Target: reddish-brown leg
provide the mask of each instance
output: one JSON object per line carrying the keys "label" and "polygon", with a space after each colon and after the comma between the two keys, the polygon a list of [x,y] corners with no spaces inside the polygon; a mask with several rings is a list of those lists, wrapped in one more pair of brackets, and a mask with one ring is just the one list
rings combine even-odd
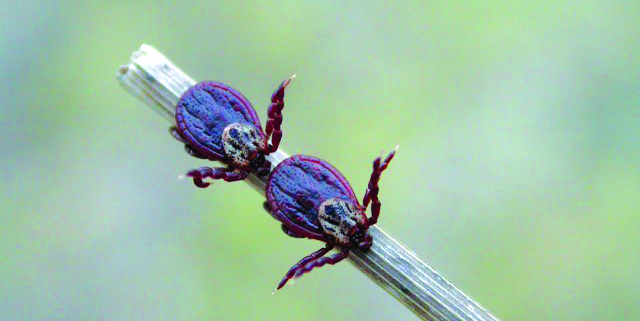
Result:
{"label": "reddish-brown leg", "polygon": [[294,74],[292,77],[287,80],[282,82],[276,91],[272,94],[271,103],[268,109],[268,114],[267,112],[268,119],[266,125],[266,130],[267,142],[270,136],[271,138],[271,143],[267,147],[266,153],[268,154],[277,150],[282,136],[281,124],[282,122],[282,110],[284,107],[284,97],[285,89],[295,76]]}
{"label": "reddish-brown leg", "polygon": [[[283,232],[289,236],[296,238],[303,238],[304,236],[299,235],[294,232],[288,228],[283,224],[281,224],[281,228]],[[272,209],[268,202],[265,201],[263,204],[263,207],[267,213],[269,213],[274,219],[278,220],[278,219],[275,214],[276,213],[273,213]]]}
{"label": "reddish-brown leg", "polygon": [[234,170],[227,168],[220,168],[222,167],[214,168],[206,167],[202,167],[197,169],[189,171],[186,176],[193,178],[194,183],[197,187],[204,188],[208,187],[210,183],[201,181],[206,178],[218,179],[222,179],[228,182],[231,182],[245,179],[249,175],[249,171]]}
{"label": "reddish-brown leg", "polygon": [[278,220],[276,216],[274,214],[271,207],[267,201],[266,200],[263,204],[263,209],[273,217],[274,219]]}
{"label": "reddish-brown leg", "polygon": [[171,136],[175,138],[177,140],[181,142],[186,144],[186,142],[182,137],[178,131],[176,126],[173,126],[169,128],[169,132]]}
{"label": "reddish-brown leg", "polygon": [[176,126],[173,126],[169,128],[169,132],[173,138],[174,137],[177,140],[185,144],[184,146],[185,150],[190,156],[202,159],[208,159],[207,157],[201,154],[192,148],[183,138],[178,131]]}
{"label": "reddish-brown leg", "polygon": [[334,265],[339,262],[348,257],[349,253],[349,248],[343,248],[340,252],[330,256],[326,257],[322,257],[316,260],[308,262],[307,264],[300,268],[295,272],[294,277],[299,277],[303,274],[309,272],[315,268],[321,267],[326,264]]}
{"label": "reddish-brown leg", "polygon": [[256,174],[259,176],[267,176],[270,174],[271,164],[272,163],[267,160],[265,160],[263,164],[258,168],[256,170]]}
{"label": "reddish-brown leg", "polygon": [[363,205],[366,211],[370,201],[371,203],[371,216],[368,220],[368,225],[370,226],[376,224],[379,216],[381,207],[381,203],[378,198],[379,187],[378,185],[381,173],[386,169],[389,163],[393,158],[397,149],[393,151],[382,162],[380,157],[376,158],[373,164],[373,169],[367,189],[363,198]]}
{"label": "reddish-brown leg", "polygon": [[334,245],[327,244],[325,247],[305,257],[293,266],[291,268],[286,274],[279,284],[276,290],[280,289],[292,278],[297,275],[298,270],[304,268],[306,264],[319,258],[320,258],[333,249]]}
{"label": "reddish-brown leg", "polygon": [[304,238],[304,236],[299,235],[294,232],[288,228],[283,224],[281,226],[282,231],[286,234],[291,237],[298,238]]}
{"label": "reddish-brown leg", "polygon": [[209,158],[201,154],[191,147],[191,145],[187,144],[185,144],[184,147],[185,150],[190,156],[201,159],[207,159]]}

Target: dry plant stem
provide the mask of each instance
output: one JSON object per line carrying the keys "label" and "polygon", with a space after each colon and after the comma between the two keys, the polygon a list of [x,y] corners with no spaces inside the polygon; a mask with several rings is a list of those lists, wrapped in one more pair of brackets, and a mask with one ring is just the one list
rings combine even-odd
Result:
{"label": "dry plant stem", "polygon": [[[389,293],[400,301],[419,317],[426,320],[498,320],[488,311],[447,281],[412,252],[386,233],[377,225],[369,229],[374,240],[372,248],[365,252],[353,249],[348,259],[358,268]],[[182,93],[196,83],[153,47],[143,44],[140,49],[133,53],[130,64],[121,67],[117,73],[117,78],[125,89],[142,100],[173,124],[176,104]],[[264,196],[265,181],[251,174],[247,182]],[[288,157],[281,149],[267,156],[274,166]],[[392,216],[387,208],[385,217]]]}

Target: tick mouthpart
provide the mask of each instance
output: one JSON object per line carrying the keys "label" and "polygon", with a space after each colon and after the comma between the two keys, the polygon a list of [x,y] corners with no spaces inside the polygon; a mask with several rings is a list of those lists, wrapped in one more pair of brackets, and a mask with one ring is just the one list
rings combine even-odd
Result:
{"label": "tick mouthpart", "polygon": [[259,154],[259,152],[258,151],[254,149],[255,150],[251,150],[250,149],[249,154],[247,158],[250,160],[254,160]]}
{"label": "tick mouthpart", "polygon": [[358,242],[357,242],[359,250],[367,250],[371,248],[373,242],[373,238],[372,237],[368,232],[364,231],[363,235],[365,236]]}
{"label": "tick mouthpart", "polygon": [[372,241],[372,237],[368,234],[367,230],[368,229],[363,227],[359,227],[354,235],[350,237],[352,243],[359,248],[365,250],[363,249],[368,249],[371,245]]}

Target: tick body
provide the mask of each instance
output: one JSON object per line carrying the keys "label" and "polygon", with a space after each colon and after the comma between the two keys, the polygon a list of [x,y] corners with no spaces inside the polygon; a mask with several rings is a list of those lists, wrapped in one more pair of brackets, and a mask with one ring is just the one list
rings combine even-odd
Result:
{"label": "tick body", "polygon": [[[367,230],[378,221],[381,205],[378,196],[380,174],[385,170],[395,154],[395,149],[383,160],[377,158],[373,164],[373,171],[361,205],[348,182],[340,172],[327,162],[311,156],[295,155],[281,162],[273,171],[267,181],[266,190],[267,201],[265,206],[275,219],[281,222],[283,231],[291,237],[314,239],[325,242],[326,246],[304,258],[292,267],[279,284],[277,289],[281,288],[292,278],[300,276],[316,267],[320,267],[326,264],[335,264],[348,257],[350,249],[354,247],[364,250],[370,249],[373,241]],[[340,252],[330,256],[323,257],[336,246],[340,248]],[[371,202],[371,216],[367,217],[365,212]]]}
{"label": "tick body", "polygon": [[200,82],[187,90],[181,97],[176,108],[176,126],[170,129],[171,134],[177,139],[185,144],[186,151],[194,157],[222,162],[228,166],[216,168],[204,167],[189,171],[186,175],[193,178],[195,185],[202,188],[209,186],[209,182],[203,182],[204,178],[223,179],[230,182],[244,179],[252,172],[267,174],[271,165],[264,157],[277,150],[282,136],[281,128],[285,89],[293,77],[280,84],[271,97],[271,103],[268,108],[268,119],[265,132],[262,128],[258,117],[250,102],[238,91],[222,83],[211,81]]}

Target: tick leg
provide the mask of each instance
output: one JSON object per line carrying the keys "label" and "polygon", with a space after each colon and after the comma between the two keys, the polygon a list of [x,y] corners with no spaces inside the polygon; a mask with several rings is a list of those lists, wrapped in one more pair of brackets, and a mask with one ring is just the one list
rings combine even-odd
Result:
{"label": "tick leg", "polygon": [[373,169],[367,189],[363,198],[363,204],[365,211],[371,201],[371,210],[372,214],[368,221],[369,226],[376,224],[379,216],[381,207],[381,203],[378,198],[379,187],[378,185],[381,173],[385,170],[390,162],[393,158],[397,149],[397,148],[389,154],[382,163],[380,157],[376,158],[373,164]]}
{"label": "tick leg", "polygon": [[202,167],[197,169],[189,171],[186,175],[193,178],[194,183],[197,187],[204,188],[208,187],[210,183],[201,181],[206,178],[218,179],[222,179],[228,182],[231,182],[245,179],[249,173],[248,171],[234,170],[227,168],[220,168],[222,167],[214,168],[206,167]]}
{"label": "tick leg", "polygon": [[270,162],[267,160],[265,160],[261,167],[257,168],[256,170],[256,174],[259,176],[265,176],[269,175],[271,168],[271,162]]}
{"label": "tick leg", "polygon": [[291,268],[286,274],[279,284],[276,290],[280,289],[292,278],[296,275],[298,270],[303,268],[306,264],[323,256],[331,250],[333,249],[333,245],[327,244],[326,246],[307,256],[302,259],[297,263],[293,266]]}
{"label": "tick leg", "polygon": [[296,238],[302,238],[304,237],[297,234],[288,228],[283,224],[281,226],[282,231],[289,236]]}
{"label": "tick leg", "polygon": [[277,217],[273,212],[271,207],[266,200],[263,204],[263,207],[267,213],[269,213],[272,217],[278,221],[279,221]]}
{"label": "tick leg", "polygon": [[184,147],[185,150],[190,156],[201,159],[207,159],[209,158],[201,154],[191,147],[191,145],[187,144],[185,144]]}
{"label": "tick leg", "polygon": [[177,140],[183,143],[184,145],[185,150],[190,156],[202,159],[208,159],[207,157],[201,154],[191,147],[184,139],[180,134],[178,131],[176,126],[173,126],[169,128],[169,132],[173,138],[174,137]]}
{"label": "tick leg", "polygon": [[309,262],[301,268],[297,269],[293,277],[299,277],[303,274],[308,272],[315,268],[320,267],[326,264],[334,265],[339,262],[348,257],[349,253],[349,248],[342,248],[341,252],[335,254],[328,257],[322,257],[316,260]]}
{"label": "tick leg", "polygon": [[171,136],[175,138],[177,140],[185,144],[186,144],[186,142],[182,137],[178,131],[176,126],[173,126],[169,128],[169,132]]}
{"label": "tick leg", "polygon": [[267,142],[270,136],[271,138],[271,143],[267,147],[266,153],[268,154],[277,150],[282,136],[281,124],[282,122],[282,110],[284,107],[284,97],[285,89],[295,76],[294,74],[292,77],[287,80],[282,82],[272,95],[271,100],[271,104],[269,105],[267,114],[268,118],[266,125],[266,130]]}

